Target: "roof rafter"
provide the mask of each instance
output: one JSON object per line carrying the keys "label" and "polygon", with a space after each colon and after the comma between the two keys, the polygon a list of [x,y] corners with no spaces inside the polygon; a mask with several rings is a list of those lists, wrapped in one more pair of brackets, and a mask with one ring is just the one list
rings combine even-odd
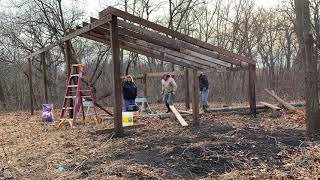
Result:
{"label": "roof rafter", "polygon": [[215,46],[213,45],[199,40],[183,34],[160,25],[155,23],[133,15],[120,10],[112,7],[108,7],[108,8],[104,10],[99,13],[99,18],[102,18],[107,16],[111,14],[116,16],[144,26],[171,36],[174,38],[176,38],[187,42],[198,46],[209,50],[215,51],[222,54],[226,56],[232,57],[248,63],[251,64],[255,65],[256,63],[255,61],[246,57],[229,51]]}
{"label": "roof rafter", "polygon": [[[118,23],[119,39],[121,48],[164,61],[167,61],[179,65],[194,69],[204,69],[225,67],[225,68],[229,69],[235,66],[242,67],[246,67],[250,64],[255,65],[255,61],[248,58],[217,47],[207,43],[172,30],[157,24],[135,16],[112,7],[109,7],[98,14],[100,19],[90,18],[90,23],[83,22],[83,27],[78,26],[76,30],[71,31],[65,36],[56,42],[50,45],[28,55],[26,58],[30,58],[34,56],[42,53],[69,40],[78,36],[93,40],[101,43],[108,44],[110,43],[110,28],[108,22],[111,22],[111,16],[115,16],[133,22],[131,23],[118,19]],[[139,24],[148,28],[145,28],[132,23]]]}

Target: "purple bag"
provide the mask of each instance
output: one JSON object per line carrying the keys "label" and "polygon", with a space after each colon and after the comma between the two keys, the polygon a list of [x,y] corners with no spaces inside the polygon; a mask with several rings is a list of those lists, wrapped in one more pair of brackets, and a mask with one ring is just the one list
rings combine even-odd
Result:
{"label": "purple bag", "polygon": [[54,117],[53,114],[53,104],[43,104],[42,119],[43,122],[53,122]]}

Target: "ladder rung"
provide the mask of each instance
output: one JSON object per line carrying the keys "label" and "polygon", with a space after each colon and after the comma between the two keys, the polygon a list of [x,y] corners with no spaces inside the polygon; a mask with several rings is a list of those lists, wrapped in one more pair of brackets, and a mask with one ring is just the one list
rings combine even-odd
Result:
{"label": "ladder rung", "polygon": [[78,87],[78,85],[69,85],[67,86],[72,88],[73,87]]}
{"label": "ladder rung", "polygon": [[[92,90],[80,90],[80,92],[90,92]],[[76,91],[68,91],[71,93],[78,92]]]}
{"label": "ladder rung", "polygon": [[64,107],[61,109],[66,109],[69,110],[74,108],[72,107]]}
{"label": "ladder rung", "polygon": [[65,96],[65,98],[71,99],[72,98],[76,98],[76,96]]}
{"label": "ladder rung", "polygon": [[79,77],[81,75],[79,74],[73,74],[69,76],[73,77]]}

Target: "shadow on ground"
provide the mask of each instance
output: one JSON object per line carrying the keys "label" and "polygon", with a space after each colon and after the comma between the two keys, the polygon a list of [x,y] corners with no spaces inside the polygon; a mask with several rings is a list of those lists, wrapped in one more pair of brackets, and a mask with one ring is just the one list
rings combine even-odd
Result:
{"label": "shadow on ground", "polygon": [[[224,125],[220,123],[209,123],[203,122],[200,127],[195,127],[185,130],[181,130],[178,133],[173,131],[164,133],[160,130],[155,131],[151,130],[145,130],[141,132],[135,132],[131,131],[127,132],[125,139],[135,138],[139,137],[139,141],[126,141],[123,147],[119,146],[118,149],[124,148],[125,150],[112,153],[112,156],[106,156],[102,158],[90,159],[79,169],[83,171],[88,171],[98,164],[113,161],[124,161],[129,164],[135,164],[146,165],[150,171],[162,169],[164,173],[162,178],[177,178],[192,179],[222,174],[234,170],[255,169],[264,164],[267,169],[281,167],[292,150],[299,148],[303,146],[302,142],[306,139],[304,130],[292,129],[285,129],[279,128],[271,130],[265,130],[261,128],[235,128],[229,125]],[[125,177],[141,179],[154,179],[154,177],[145,175],[138,172],[134,173],[122,169],[121,171],[117,170],[111,171],[111,175],[122,176],[126,173]]]}

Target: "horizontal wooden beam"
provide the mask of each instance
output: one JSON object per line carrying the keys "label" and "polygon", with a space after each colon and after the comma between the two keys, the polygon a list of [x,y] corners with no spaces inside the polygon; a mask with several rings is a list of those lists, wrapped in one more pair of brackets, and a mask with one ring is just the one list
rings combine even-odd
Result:
{"label": "horizontal wooden beam", "polygon": [[[202,69],[213,68],[217,68],[217,67],[213,62],[209,62],[201,59],[186,55],[183,54],[176,51],[172,50],[159,46],[140,40],[135,39],[131,37],[120,35],[119,34],[119,39],[126,43],[126,44],[131,43],[131,48],[137,49],[138,50],[140,48],[139,54],[142,54],[141,51],[151,52],[151,50],[153,54],[158,54],[158,58],[156,59],[163,58],[163,59],[159,59],[166,61],[168,58],[168,62],[172,62],[173,64],[173,61],[178,62],[177,64],[183,66],[191,68]],[[104,36],[108,38],[109,34],[105,33],[107,30],[102,29],[99,27],[89,32],[89,34],[93,32],[97,33],[97,36],[103,37]],[[125,49],[127,47],[121,47]],[[163,57],[161,55],[161,53],[163,53]],[[182,61],[185,64],[181,64]]]}
{"label": "horizontal wooden beam", "polygon": [[[241,65],[240,61],[229,59],[223,56],[219,56],[217,53],[208,51],[185,42],[180,42],[178,41],[148,30],[134,25],[120,20],[118,20],[119,26],[124,26],[119,28],[119,32],[120,34],[143,40],[152,44],[167,48],[171,50],[179,51],[187,55],[207,61],[221,66],[229,67],[233,64],[237,65]],[[109,33],[109,24],[105,24],[95,29],[100,31],[100,33],[107,34]],[[90,17],[90,22],[93,23],[99,19],[91,18]],[[191,50],[180,48],[183,44],[183,47],[191,49]],[[212,65],[210,67],[218,68],[216,65]],[[83,23],[84,26],[88,25],[88,23],[84,22]],[[216,59],[218,58],[222,58],[222,60]]]}
{"label": "horizontal wooden beam", "polygon": [[[150,43],[164,47],[170,49],[178,51],[180,50],[180,47],[174,44],[166,42],[166,41],[161,40],[154,38],[153,37],[143,33],[135,31],[129,28],[125,28],[120,26],[119,29],[119,33],[123,35],[125,35],[139,39],[143,40]],[[107,24],[103,24],[105,25],[100,26],[100,28],[107,30],[109,30],[109,25]],[[99,19],[93,18],[91,16],[90,21],[92,23],[98,20]],[[85,25],[89,23],[84,23]]]}
{"label": "horizontal wooden beam", "polygon": [[165,27],[155,23],[133,15],[128,13],[112,7],[108,7],[108,8],[104,10],[99,13],[99,18],[102,18],[110,14],[112,14],[135,23],[139,24],[152,29],[159,32],[169,35],[173,37],[187,42],[198,46],[204,48],[220,53],[226,56],[232,57],[248,63],[251,64],[255,65],[257,63],[253,60],[249,59],[249,58],[232,52],[215,46],[210,44],[191,37],[178,32]]}
{"label": "horizontal wooden beam", "polygon": [[59,45],[66,41],[67,41],[89,31],[98,27],[106,23],[110,20],[108,16],[104,16],[106,17],[101,18],[93,23],[90,24],[86,26],[81,28],[82,29],[77,29],[77,30],[68,34],[56,42],[50,45],[36,51],[32,53],[25,57],[26,58],[31,58],[34,56],[38,55],[51,49],[54,47]]}
{"label": "horizontal wooden beam", "polygon": [[[172,57],[172,56],[165,53],[160,52],[156,50],[151,49],[129,42],[128,42],[120,37],[119,36],[120,43],[120,47],[129,51],[135,52],[139,54],[145,55],[145,56],[165,61],[169,62],[194,69],[202,69],[206,68],[205,66],[190,62],[186,60],[180,58]],[[87,33],[79,35],[82,37],[106,44],[110,44],[110,37],[107,35],[101,35],[92,31]]]}
{"label": "horizontal wooden beam", "polygon": [[164,41],[176,48],[179,48],[179,51],[183,53],[188,54],[185,50],[190,50],[210,57],[212,58],[219,59],[226,62],[226,63],[230,63],[239,66],[241,65],[241,61],[228,57],[221,55],[220,55],[216,52],[215,52],[202,48],[196,46],[180,40],[170,38],[166,36],[160,34],[156,32],[153,32],[144,28],[129,23],[121,20],[119,20],[118,23],[121,27],[132,30],[144,35],[145,36],[151,37],[158,40],[159,41]]}
{"label": "horizontal wooden beam", "polygon": [[[160,46],[159,46],[139,40],[135,40],[135,43],[139,45],[147,47],[151,49],[160,51],[165,53],[169,55],[169,56],[173,56],[179,58],[187,60],[189,62],[200,64],[200,65],[209,67],[210,68],[217,68],[216,62],[211,58],[207,57],[209,58],[205,60],[198,57],[195,57],[181,53],[179,52],[164,48]],[[226,67],[231,67],[229,66],[224,64],[220,64],[218,65],[223,65]]]}
{"label": "horizontal wooden beam", "polygon": [[188,55],[201,59],[206,60],[206,61],[214,63],[221,66],[227,67],[231,67],[233,65],[231,64],[226,62],[215,58],[212,58],[212,57],[201,54],[200,53],[185,49],[184,48],[183,52]]}

